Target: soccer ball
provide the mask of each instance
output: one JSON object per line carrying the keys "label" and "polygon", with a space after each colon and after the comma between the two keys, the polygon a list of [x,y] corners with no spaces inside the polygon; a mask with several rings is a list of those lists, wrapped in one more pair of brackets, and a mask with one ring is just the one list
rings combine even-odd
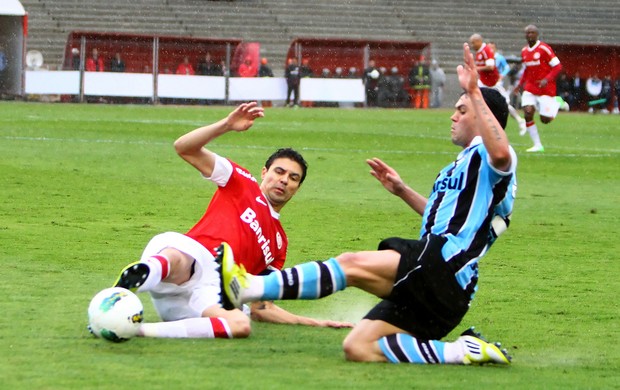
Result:
{"label": "soccer ball", "polygon": [[133,293],[125,288],[117,287],[111,287],[103,290],[96,294],[90,303],[88,310],[89,323],[88,327],[91,333],[97,337],[103,338],[110,341],[117,342],[125,341],[137,335],[140,325],[143,320],[143,306],[139,298]]}
{"label": "soccer ball", "polygon": [[375,80],[379,78],[380,74],[380,73],[377,69],[373,69],[369,74],[370,77]]}

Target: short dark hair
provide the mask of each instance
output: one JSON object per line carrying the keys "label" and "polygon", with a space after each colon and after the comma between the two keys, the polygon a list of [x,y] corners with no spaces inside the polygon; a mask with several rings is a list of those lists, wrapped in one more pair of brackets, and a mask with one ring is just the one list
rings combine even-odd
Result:
{"label": "short dark hair", "polygon": [[505,97],[498,91],[494,89],[490,88],[480,88],[484,100],[487,105],[504,130],[506,126],[509,113],[508,108]]}
{"label": "short dark hair", "polygon": [[280,148],[273,153],[267,160],[265,163],[265,166],[268,170],[272,164],[276,159],[281,158],[287,158],[298,163],[302,168],[302,175],[300,181],[300,185],[304,181],[306,176],[308,165],[302,155],[298,152],[291,148]]}

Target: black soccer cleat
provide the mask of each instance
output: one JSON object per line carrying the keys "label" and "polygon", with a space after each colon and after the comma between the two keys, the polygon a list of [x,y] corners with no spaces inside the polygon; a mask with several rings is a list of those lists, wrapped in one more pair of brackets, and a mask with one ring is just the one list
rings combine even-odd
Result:
{"label": "black soccer cleat", "polygon": [[236,308],[225,293],[223,280],[222,269],[222,265],[223,245],[221,245],[215,249],[216,255],[214,259],[217,265],[217,270],[219,274],[220,280],[220,298],[222,307],[226,310],[231,310]]}
{"label": "black soccer cleat", "polygon": [[130,264],[123,269],[113,287],[120,287],[125,288],[135,293],[145,282],[150,272],[149,266],[144,263],[136,262]]}

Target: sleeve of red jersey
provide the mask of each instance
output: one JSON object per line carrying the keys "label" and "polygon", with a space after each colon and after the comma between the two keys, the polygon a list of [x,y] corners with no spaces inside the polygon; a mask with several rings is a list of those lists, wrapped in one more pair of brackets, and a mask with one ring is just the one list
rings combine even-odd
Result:
{"label": "sleeve of red jersey", "polygon": [[552,67],[550,71],[546,76],[545,79],[547,79],[549,81],[554,80],[557,78],[563,67],[561,63],[556,64],[558,65]]}
{"label": "sleeve of red jersey", "polygon": [[548,62],[551,67],[550,72],[544,78],[549,81],[555,80],[561,71],[563,67],[553,50],[548,44],[541,44],[541,49],[545,52],[548,57]]}

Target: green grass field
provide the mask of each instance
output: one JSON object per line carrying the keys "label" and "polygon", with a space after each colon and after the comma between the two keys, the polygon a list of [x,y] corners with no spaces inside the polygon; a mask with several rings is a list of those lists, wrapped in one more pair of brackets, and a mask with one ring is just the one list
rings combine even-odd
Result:
{"label": "green grass field", "polygon": [[[530,144],[528,137],[518,137],[515,122],[509,121],[508,133],[519,156],[518,191],[511,227],[482,261],[479,291],[469,313],[450,339],[472,324],[490,339],[502,341],[514,356],[512,367],[425,366],[351,363],[344,360],[340,345],[348,331],[255,323],[252,337],[242,340],[190,340],[134,339],[118,345],[94,338],[86,331],[86,311],[89,300],[98,291],[110,285],[123,265],[137,258],[152,235],[169,230],[186,232],[202,214],[215,188],[175,154],[171,142],[185,132],[223,117],[231,108],[49,104],[0,102],[0,296],[0,389],[90,389],[95,388],[180,389],[391,389],[395,388],[436,389],[611,389],[620,387],[618,228],[620,213],[620,117],[562,113],[550,126],[539,125],[546,152],[537,156],[523,153]],[[450,110],[432,111],[305,109],[272,109],[247,133],[226,135],[212,142],[211,149],[244,165],[258,176],[265,158],[277,147],[291,146],[302,151],[310,165],[308,177],[297,196],[283,209],[282,218],[290,239],[288,265],[336,255],[343,251],[373,249],[381,239],[391,236],[418,237],[420,219],[369,175],[364,159],[376,156],[393,165],[411,186],[427,194],[439,169],[454,159],[459,150],[449,142]],[[377,300],[353,288],[319,301],[288,301],[280,304],[294,313],[357,322]],[[158,320],[147,295],[142,294],[147,321]]]}

